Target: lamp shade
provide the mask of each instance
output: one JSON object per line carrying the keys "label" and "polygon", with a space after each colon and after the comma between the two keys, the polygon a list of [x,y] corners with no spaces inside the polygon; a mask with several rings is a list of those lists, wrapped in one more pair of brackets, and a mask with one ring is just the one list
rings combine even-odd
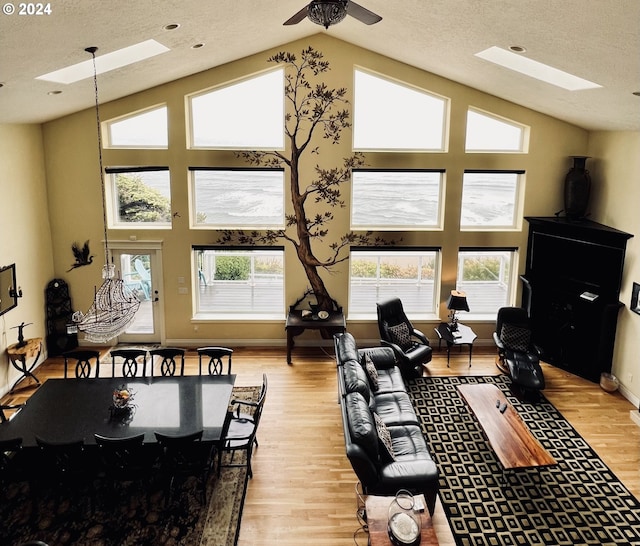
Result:
{"label": "lamp shade", "polygon": [[460,311],[469,311],[469,308],[465,292],[454,290],[452,290],[450,295],[447,301],[447,307],[449,310]]}

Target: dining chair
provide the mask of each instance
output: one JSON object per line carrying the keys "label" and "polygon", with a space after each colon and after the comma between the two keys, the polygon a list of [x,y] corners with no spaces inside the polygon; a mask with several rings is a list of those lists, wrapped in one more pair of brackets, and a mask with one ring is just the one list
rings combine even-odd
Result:
{"label": "dining chair", "polygon": [[112,359],[112,377],[115,377],[115,370],[119,360],[121,361],[122,377],[136,377],[138,373],[138,368],[139,364],[142,364],[142,377],[146,377],[147,351],[143,349],[116,349],[109,352]]}
{"label": "dining chair", "polygon": [[95,433],[94,437],[98,448],[101,468],[104,480],[107,484],[112,502],[115,501],[117,492],[123,489],[124,485],[131,483],[141,486],[147,485],[144,489],[147,495],[147,504],[149,504],[151,480],[154,474],[154,464],[157,459],[158,451],[151,446],[144,445],[144,433],[126,437],[108,437]]}
{"label": "dining chair", "polygon": [[68,378],[68,367],[75,362],[75,378],[91,378],[92,366],[95,365],[95,378],[99,377],[100,352],[91,350],[78,350],[64,353],[64,378]]}
{"label": "dining chair", "polygon": [[11,483],[18,483],[28,479],[28,468],[25,464],[23,455],[24,451],[22,447],[22,437],[0,440],[0,491],[2,491],[0,498],[7,494],[7,486]]}
{"label": "dining chair", "polygon": [[[242,463],[234,464],[233,462],[234,456],[236,451],[246,451],[246,465],[249,477],[252,478],[252,467],[251,462],[254,445],[258,448],[257,433],[262,414],[267,392],[267,375],[263,373],[263,381],[259,396],[257,401],[248,401],[237,399],[232,399],[230,403],[232,407],[235,407],[224,442],[224,451],[231,452],[231,462],[222,465],[219,458],[219,466],[233,467],[246,466]],[[246,412],[241,412],[241,407],[247,408]]]}
{"label": "dining chair", "polygon": [[89,503],[89,512],[92,508],[94,495],[93,480],[96,470],[88,454],[85,450],[85,444],[83,439],[67,442],[55,442],[36,436],[36,442],[40,450],[38,470],[37,488],[44,486],[48,487],[60,496],[70,491],[76,496],[76,503],[82,498],[81,493],[88,493]]}
{"label": "dining chair", "polygon": [[176,436],[166,435],[155,431],[155,436],[161,448],[160,461],[160,474],[165,483],[165,502],[169,501],[174,491],[176,479],[191,477],[197,478],[200,484],[202,504],[206,505],[208,478],[212,467],[214,444],[202,442],[203,429],[193,433]]}
{"label": "dining chair", "polygon": [[[0,423],[4,423],[7,422],[14,417],[23,406],[22,403],[18,405],[0,405]],[[15,410],[8,418],[5,412],[6,410]]]}
{"label": "dining chair", "polygon": [[231,373],[232,358],[233,350],[225,347],[202,347],[197,349],[199,357],[199,375],[202,375],[202,367],[203,359],[209,358],[207,370],[209,375],[222,375],[224,371],[224,360],[227,359],[227,374]]}
{"label": "dining chair", "polygon": [[160,358],[160,372],[162,376],[175,376],[178,370],[176,359],[179,357],[180,366],[179,371],[180,376],[184,375],[184,358],[185,350],[180,348],[160,348],[149,351],[151,357],[151,375],[153,376],[155,357]]}

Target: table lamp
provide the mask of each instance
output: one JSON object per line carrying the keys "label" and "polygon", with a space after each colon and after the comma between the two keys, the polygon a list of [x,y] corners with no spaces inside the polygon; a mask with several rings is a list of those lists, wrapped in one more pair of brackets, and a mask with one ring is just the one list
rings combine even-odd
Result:
{"label": "table lamp", "polygon": [[447,301],[447,307],[451,312],[449,316],[450,321],[448,326],[449,326],[450,331],[454,332],[458,330],[458,324],[457,311],[470,311],[466,297],[466,293],[458,290],[451,290],[451,293]]}

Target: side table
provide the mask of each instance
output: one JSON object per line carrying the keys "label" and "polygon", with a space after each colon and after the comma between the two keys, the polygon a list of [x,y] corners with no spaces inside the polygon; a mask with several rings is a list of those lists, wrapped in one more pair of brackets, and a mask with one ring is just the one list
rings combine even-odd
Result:
{"label": "side table", "polygon": [[[393,496],[387,496],[367,495],[365,503],[366,516],[369,533],[369,546],[393,546],[388,533],[387,527],[388,513],[389,507],[394,498]],[[420,513],[421,529],[420,546],[429,546],[438,545],[438,540],[429,513],[425,508],[425,511]],[[427,506],[424,499],[422,495],[423,506]]]}
{"label": "side table", "polygon": [[[23,347],[18,347],[18,343],[12,345],[7,348],[7,353],[9,357],[10,361],[14,368],[22,374],[15,382],[12,387],[10,392],[13,392],[19,382],[29,377],[33,378],[36,382],[37,386],[41,384],[38,378],[32,372],[40,356],[42,348],[42,338],[33,338],[25,340]],[[31,365],[28,365],[28,359],[35,357]]]}
{"label": "side table", "polygon": [[286,319],[285,329],[287,336],[287,363],[291,365],[291,355],[295,343],[293,338],[303,333],[306,330],[319,330],[323,338],[330,339],[334,334],[346,332],[346,322],[342,311],[331,311],[327,319],[320,319],[315,313],[310,319],[303,319],[301,310],[290,309]]}
{"label": "side table", "polygon": [[438,337],[438,347],[440,350],[443,339],[447,345],[447,365],[449,368],[450,358],[450,351],[452,346],[456,346],[469,345],[469,367],[471,367],[472,350],[474,341],[478,337],[471,328],[458,322],[458,329],[455,335],[450,329],[447,323],[440,323],[438,327],[434,329]]}

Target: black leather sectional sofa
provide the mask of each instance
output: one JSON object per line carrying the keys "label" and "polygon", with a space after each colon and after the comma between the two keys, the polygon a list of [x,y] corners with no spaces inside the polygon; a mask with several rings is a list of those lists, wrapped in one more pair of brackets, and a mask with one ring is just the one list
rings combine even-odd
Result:
{"label": "black leather sectional sofa", "polygon": [[392,349],[387,347],[378,347],[358,349],[352,334],[346,333],[334,336],[337,362],[338,386],[347,456],[366,494],[393,495],[400,489],[407,489],[416,494],[423,492],[430,515],[434,511],[438,486],[438,470],[428,450],[416,415],[406,389]]}

